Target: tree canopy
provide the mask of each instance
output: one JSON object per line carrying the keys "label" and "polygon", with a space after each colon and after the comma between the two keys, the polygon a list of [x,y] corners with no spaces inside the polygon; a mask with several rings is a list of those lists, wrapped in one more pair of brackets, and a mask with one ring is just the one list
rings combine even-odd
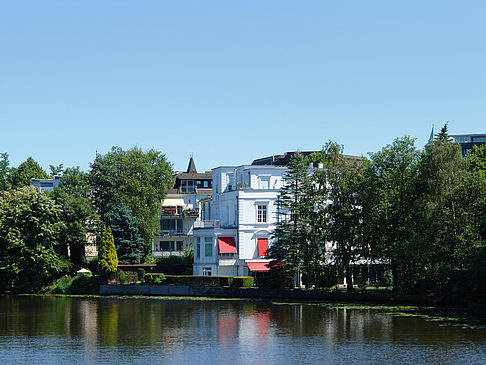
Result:
{"label": "tree canopy", "polygon": [[51,283],[53,279],[65,273],[71,268],[67,258],[63,255],[61,235],[66,226],[63,221],[61,208],[48,195],[39,193],[32,187],[23,187],[16,190],[6,191],[0,194],[0,253],[0,292],[37,292],[44,286]]}
{"label": "tree canopy", "polygon": [[140,234],[144,241],[144,256],[149,254],[154,232],[158,229],[160,200],[165,196],[165,191],[172,186],[172,170],[164,155],[154,150],[145,151],[135,148],[125,151],[118,147],[113,147],[111,151],[104,155],[98,155],[91,166],[89,180],[94,199],[94,204],[103,221],[106,220],[106,216],[115,205],[123,203],[131,212],[138,222]]}

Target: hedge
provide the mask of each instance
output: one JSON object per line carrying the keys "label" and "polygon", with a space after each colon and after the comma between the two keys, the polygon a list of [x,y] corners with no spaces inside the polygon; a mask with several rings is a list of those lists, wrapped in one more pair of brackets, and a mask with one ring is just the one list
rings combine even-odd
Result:
{"label": "hedge", "polygon": [[[252,287],[254,282],[253,277],[242,277],[220,276],[201,276],[179,275],[166,275],[153,273],[153,274],[145,274],[145,284],[152,284],[175,285],[200,286],[215,286],[213,287],[221,286],[244,287]],[[160,277],[160,279],[156,278]]]}

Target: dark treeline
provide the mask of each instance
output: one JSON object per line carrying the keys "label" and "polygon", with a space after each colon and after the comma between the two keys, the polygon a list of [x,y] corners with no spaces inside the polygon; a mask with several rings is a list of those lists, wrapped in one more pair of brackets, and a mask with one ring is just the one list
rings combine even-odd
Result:
{"label": "dark treeline", "polygon": [[[111,227],[119,262],[131,264],[140,263],[149,258],[152,235],[157,229],[160,201],[172,182],[172,169],[162,153],[153,150],[145,151],[135,148],[126,151],[114,146],[108,154],[96,156],[89,172],[83,172],[77,167],[50,166],[50,173],[46,172],[30,157],[16,168],[10,166],[7,152],[0,155],[0,292],[37,292],[61,276],[72,273],[86,265],[85,248],[90,237],[101,237],[105,227]],[[61,174],[60,185],[53,192],[40,193],[30,185],[30,179],[44,179]]]}
{"label": "dark treeline", "polygon": [[[352,268],[360,262],[379,263],[392,273],[394,291],[399,294],[411,293],[422,294],[434,292],[436,296],[447,295],[461,286],[474,298],[481,299],[486,288],[486,146],[475,147],[463,158],[459,144],[452,142],[445,127],[427,144],[424,150],[417,149],[412,138],[406,137],[398,139],[367,159],[357,159],[344,156],[342,147],[332,142],[327,143],[323,150],[306,158],[297,154],[290,164],[285,178],[287,183],[281,194],[279,202],[279,221],[274,243],[269,252],[272,262],[272,270],[281,279],[286,277],[289,283],[299,272],[306,286],[326,287],[336,283],[337,276],[345,274],[349,291],[353,288]],[[324,169],[315,168],[322,162]]]}

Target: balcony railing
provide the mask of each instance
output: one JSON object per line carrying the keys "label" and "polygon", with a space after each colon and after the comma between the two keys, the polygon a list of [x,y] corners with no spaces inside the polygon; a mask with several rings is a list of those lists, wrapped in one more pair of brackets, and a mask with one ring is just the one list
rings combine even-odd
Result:
{"label": "balcony railing", "polygon": [[181,218],[190,217],[198,217],[200,212],[196,209],[184,209],[181,207],[162,207],[161,212],[161,217],[183,217]]}
{"label": "balcony railing", "polygon": [[160,232],[160,236],[187,236],[188,234],[183,232],[182,230],[161,230]]}
{"label": "balcony railing", "polygon": [[194,222],[194,228],[211,228],[220,227],[220,221],[218,220],[213,220],[209,221],[198,221]]}

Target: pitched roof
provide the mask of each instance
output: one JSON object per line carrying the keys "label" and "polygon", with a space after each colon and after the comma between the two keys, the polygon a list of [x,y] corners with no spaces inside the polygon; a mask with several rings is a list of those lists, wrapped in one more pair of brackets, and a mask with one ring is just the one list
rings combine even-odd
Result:
{"label": "pitched roof", "polygon": [[195,163],[192,156],[190,158],[188,167],[186,172],[189,173],[197,173],[197,169],[196,168]]}

